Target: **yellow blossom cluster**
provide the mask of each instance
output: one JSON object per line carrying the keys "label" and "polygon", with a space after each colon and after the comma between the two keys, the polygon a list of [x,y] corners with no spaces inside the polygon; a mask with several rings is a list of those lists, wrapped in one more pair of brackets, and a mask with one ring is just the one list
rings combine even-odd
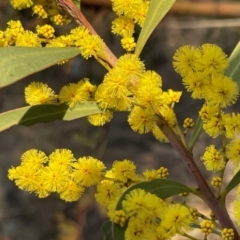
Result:
{"label": "yellow blossom cluster", "polygon": [[17,186],[21,189],[31,192],[35,192],[39,198],[45,198],[52,192],[57,192],[60,196],[60,198],[66,201],[75,201],[79,199],[85,188],[98,183],[103,178],[105,169],[106,168],[102,162],[92,157],[83,157],[78,159],[75,159],[71,151],[67,149],[57,149],[47,157],[43,151],[32,149],[24,153],[21,158],[22,161],[20,166],[9,169],[9,179],[14,180]]}
{"label": "yellow blossom cluster", "polygon": [[35,32],[29,30],[25,30],[19,20],[15,21],[12,20],[7,23],[8,26],[5,31],[0,31],[0,47],[12,46],[29,47],[78,47],[82,56],[87,59],[93,56],[97,58],[104,58],[105,54],[105,45],[102,39],[97,35],[92,35],[87,28],[83,26],[72,29],[69,34],[56,37],[54,33],[55,33],[55,29],[50,25],[46,24],[42,26],[37,25]]}
{"label": "yellow blossom cluster", "polygon": [[150,0],[133,0],[129,1],[123,0],[112,0],[112,7],[113,11],[117,14],[118,17],[112,22],[112,32],[117,35],[119,35],[122,37],[121,44],[123,48],[124,49],[128,52],[129,52],[133,51],[136,45],[135,40],[133,37],[134,30],[135,24],[138,24],[142,28],[147,13],[149,8]]}
{"label": "yellow blossom cluster", "polygon": [[71,21],[67,14],[58,6],[57,5],[55,1],[37,0],[11,0],[10,2],[13,7],[14,8],[18,10],[26,9],[28,8],[32,8],[33,14],[35,14],[39,17],[44,19],[48,18],[57,25],[61,25],[69,23]]}
{"label": "yellow blossom cluster", "polygon": [[222,178],[218,177],[213,177],[211,181],[211,185],[216,188],[218,188],[222,186]]}
{"label": "yellow blossom cluster", "polygon": [[226,164],[226,160],[220,150],[219,152],[214,145],[211,145],[207,147],[205,152],[201,159],[203,162],[205,166],[208,171],[219,171],[224,169]]}
{"label": "yellow blossom cluster", "polygon": [[25,99],[26,103],[32,106],[34,105],[43,104],[53,104],[57,103],[57,96],[55,93],[48,85],[41,82],[31,82],[25,89]]}
{"label": "yellow blossom cluster", "polygon": [[[128,52],[133,51],[136,45],[135,40],[133,36],[135,24],[137,24],[142,27],[147,13],[149,8],[150,0],[133,0],[129,1],[119,0],[112,0],[113,10],[118,16],[112,23],[112,33],[122,36],[121,44],[124,49]],[[37,15],[40,18],[44,19],[48,18],[57,25],[61,25],[68,24],[71,20],[68,15],[62,8],[57,5],[55,0],[51,1],[41,0],[10,0],[11,4],[15,9],[20,10],[28,8],[32,8],[33,14]],[[95,35],[88,43],[92,42],[92,45],[95,45],[95,41],[99,42],[99,38]],[[49,38],[48,34],[44,33],[44,38]]]}
{"label": "yellow blossom cluster", "polygon": [[[125,198],[122,203],[122,210],[124,214],[128,221],[124,239],[129,240],[134,239],[138,240],[145,239],[169,239],[177,234],[182,234],[192,229],[190,226],[194,221],[188,208],[185,206],[178,204],[170,204],[158,197],[154,194],[148,193],[142,189],[134,189],[128,194],[126,194]],[[115,219],[116,214],[118,214],[119,210],[117,210],[111,215],[114,217],[111,218],[115,223],[119,223]]]}
{"label": "yellow blossom cluster", "polygon": [[224,228],[221,232],[222,239],[225,240],[234,240],[234,233],[233,229]]}
{"label": "yellow blossom cluster", "polygon": [[211,233],[213,231],[214,227],[214,225],[211,220],[205,220],[203,221],[202,221],[200,225],[201,229],[201,231],[207,235]]}
{"label": "yellow blossom cluster", "polygon": [[65,103],[69,105],[69,107],[73,107],[76,103],[81,103],[92,100],[92,96],[95,90],[96,90],[96,86],[90,83],[88,78],[84,78],[77,83],[71,83],[67,85],[62,87],[59,93],[59,95],[56,95],[55,93],[48,85],[41,82],[33,82],[28,85],[25,89],[25,99],[28,104],[32,106],[34,105],[43,104]]}
{"label": "yellow blossom cluster", "polygon": [[135,54],[125,54],[119,58],[115,66],[105,75],[102,83],[97,88],[95,95],[95,100],[100,108],[104,110],[107,109],[114,111],[130,111],[128,121],[132,129],[141,134],[151,132],[153,133],[155,137],[161,141],[168,141],[162,132],[158,127],[156,123],[157,119],[156,113],[160,112],[161,114],[171,127],[175,128],[177,126],[177,122],[175,114],[173,110],[174,103],[178,102],[182,92],[166,91],[162,91],[162,83],[161,76],[155,72],[146,70],[143,62]]}
{"label": "yellow blossom cluster", "polygon": [[184,120],[183,127],[186,129],[190,129],[194,127],[194,120],[191,118],[187,118]]}
{"label": "yellow blossom cluster", "polygon": [[[191,46],[184,46],[177,50],[173,58],[173,65],[176,71],[182,76],[182,80],[185,87],[187,91],[192,92],[192,98],[197,99],[206,99],[206,105],[210,108],[214,107],[219,108],[225,108],[235,103],[238,97],[238,87],[236,83],[230,78],[224,75],[224,73],[230,63],[226,55],[221,48],[213,44],[204,44],[198,48]],[[215,110],[208,117],[208,119],[214,116]]]}
{"label": "yellow blossom cluster", "polygon": [[[30,192],[35,192],[40,198],[47,197],[52,192],[58,192],[61,196],[65,195],[66,191],[71,191],[71,195],[67,199],[62,198],[67,201],[75,201],[79,199],[85,187],[89,187],[93,185],[97,185],[97,190],[95,196],[97,201],[109,209],[115,204],[123,191],[133,184],[147,180],[149,180],[145,174],[140,175],[136,173],[136,165],[131,161],[127,159],[120,161],[118,160],[114,161],[111,169],[107,171],[103,162],[92,157],[83,157],[76,159],[71,151],[67,149],[57,149],[48,156],[42,151],[35,149],[30,149],[21,155],[21,165],[17,167],[12,167],[9,171],[9,179],[14,180],[16,184],[19,188]],[[157,174],[150,179],[158,179],[163,178]]]}
{"label": "yellow blossom cluster", "polygon": [[[151,132],[159,141],[168,141],[156,123],[157,119],[156,113],[160,113],[169,125],[174,129],[178,128],[177,120],[173,108],[177,101],[178,103],[182,92],[176,92],[172,90],[164,91],[161,89],[162,83],[160,75],[153,71],[146,71],[144,64],[135,54],[124,54],[118,61],[115,67],[111,69],[104,77],[103,81],[99,86],[95,86],[90,83],[88,79],[81,80],[77,83],[70,83],[62,88],[58,95],[46,84],[34,82],[25,88],[25,98],[27,103],[31,105],[42,104],[67,103],[71,109],[77,103],[82,103],[88,101],[95,101],[103,112],[102,113],[89,116],[88,119],[94,126],[101,126],[110,121],[114,111],[130,111],[128,121],[132,129],[141,134]],[[78,27],[70,33],[74,35],[84,30]]]}
{"label": "yellow blossom cluster", "polygon": [[[58,95],[46,84],[41,82],[33,82],[28,85],[25,89],[25,102],[32,106],[34,105],[45,104],[67,104],[71,109],[77,104],[81,104],[90,101],[94,101],[94,95],[96,88],[96,86],[90,83],[88,78],[84,78],[77,83],[70,83],[62,87]],[[101,126],[110,121],[113,115],[112,111],[105,110],[107,111],[102,112],[98,114],[93,114],[88,116],[88,119],[91,124],[95,126]]]}
{"label": "yellow blossom cluster", "polygon": [[[137,24],[142,27],[149,7],[150,1],[148,0],[133,0],[129,1],[119,0],[112,0],[113,7],[113,11],[119,16],[112,22],[112,33],[123,36],[121,42],[123,48],[128,52],[133,51],[136,45],[135,40],[133,36],[134,30],[134,25]],[[68,24],[71,20],[67,14],[63,11],[61,7],[57,6],[56,1],[36,0],[11,0],[10,2],[15,9],[20,10],[28,8],[32,8],[33,14],[34,14],[43,19],[48,18],[57,25],[61,25]],[[95,35],[96,41],[100,41]],[[92,45],[96,44],[92,41]],[[44,36],[48,39],[49,37]]]}
{"label": "yellow blossom cluster", "polygon": [[[85,190],[85,188],[96,185],[96,189],[95,198],[97,202],[106,208],[108,216],[115,223],[124,226],[128,223],[125,235],[125,239],[139,239],[143,239],[147,236],[153,239],[161,237],[167,239],[177,234],[181,234],[191,229],[190,225],[195,221],[189,209],[185,206],[178,204],[171,203],[160,198],[156,195],[139,188],[134,189],[126,194],[122,204],[121,208],[117,209],[116,207],[121,196],[127,188],[137,183],[148,180],[150,180],[146,171],[141,175],[136,173],[136,166],[132,161],[125,159],[121,161],[117,160],[113,162],[111,169],[107,170],[103,162],[93,157],[81,157],[77,160],[69,149],[57,149],[48,156],[42,151],[35,149],[30,149],[23,154],[21,158],[21,164],[8,170],[8,175],[9,179],[13,180],[20,189],[35,193],[40,198],[44,198],[48,196],[52,193],[58,193],[61,199],[69,202],[78,200]],[[160,179],[157,169],[150,179]],[[142,228],[143,224],[146,227]]]}
{"label": "yellow blossom cluster", "polygon": [[240,130],[240,126],[239,122],[240,118],[240,114],[232,114],[224,113],[222,109],[232,105],[237,101],[239,94],[237,83],[230,78],[224,75],[224,73],[229,64],[229,61],[226,55],[219,46],[211,44],[205,44],[198,48],[191,46],[184,46],[177,50],[173,58],[173,64],[176,70],[183,78],[183,83],[187,91],[192,92],[192,98],[197,99],[205,99],[205,103],[200,111],[200,116],[203,121],[203,128],[209,136],[214,138],[220,135],[225,134],[228,138],[232,138],[237,131]]}
{"label": "yellow blossom cluster", "polygon": [[146,180],[150,180],[158,178],[167,178],[169,174],[168,169],[164,167],[160,167],[158,170],[154,169],[152,170],[148,170],[148,169],[143,172],[143,176],[144,176]]}

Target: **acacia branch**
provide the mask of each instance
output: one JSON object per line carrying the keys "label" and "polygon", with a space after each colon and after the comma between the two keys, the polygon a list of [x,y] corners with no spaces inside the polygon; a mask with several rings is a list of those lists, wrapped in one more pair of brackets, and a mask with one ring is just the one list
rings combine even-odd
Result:
{"label": "acacia branch", "polygon": [[164,134],[168,139],[172,145],[176,150],[186,165],[191,174],[194,178],[201,192],[203,199],[208,206],[212,210],[222,227],[227,228],[233,228],[235,235],[235,240],[239,240],[240,238],[229,216],[225,206],[218,201],[205,180],[196,164],[192,156],[192,154],[183,144],[179,138],[164,119],[162,115],[158,111],[157,113],[158,119],[157,124]]}

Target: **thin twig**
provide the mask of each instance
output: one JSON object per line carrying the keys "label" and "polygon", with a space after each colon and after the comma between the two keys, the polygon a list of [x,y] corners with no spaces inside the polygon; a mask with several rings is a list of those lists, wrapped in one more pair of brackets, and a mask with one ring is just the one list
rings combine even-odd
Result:
{"label": "thin twig", "polygon": [[[63,8],[63,10],[71,16],[79,26],[84,25],[89,30],[92,35],[98,35],[92,26],[87,20],[82,13],[73,2],[72,0],[55,0],[57,4],[58,5]],[[106,59],[102,59],[105,61],[111,66],[115,66],[117,59],[116,57],[109,48],[105,45],[105,47]]]}

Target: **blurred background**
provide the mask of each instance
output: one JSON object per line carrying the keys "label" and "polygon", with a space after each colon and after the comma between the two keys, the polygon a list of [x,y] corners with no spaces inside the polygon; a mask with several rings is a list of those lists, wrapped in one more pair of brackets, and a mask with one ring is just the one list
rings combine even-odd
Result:
{"label": "blurred background", "polygon": [[[170,178],[188,184],[194,182],[182,161],[169,144],[160,143],[150,134],[140,135],[132,131],[127,123],[127,113],[116,113],[111,123],[99,128],[91,126],[86,119],[80,119],[69,122],[58,121],[46,124],[38,124],[30,127],[16,126],[0,133],[0,240],[99,240],[103,239],[100,228],[106,219],[102,211],[93,199],[94,188],[88,189],[78,202],[66,203],[53,194],[49,197],[44,199],[39,199],[33,194],[19,190],[7,177],[7,172],[10,167],[20,164],[20,158],[23,152],[32,148],[39,149],[49,154],[58,148],[68,148],[72,150],[76,158],[91,155],[103,161],[109,168],[115,160],[130,159],[136,163],[139,173],[147,169],[158,168],[162,166],[169,168]],[[151,36],[141,55],[146,64],[146,68],[156,71],[163,77],[163,86],[165,90],[169,88],[179,91],[183,90],[180,76],[175,73],[172,66],[172,56],[179,47],[188,44],[198,46],[207,43],[213,43],[218,45],[229,55],[240,39],[240,1],[234,1],[198,0],[186,1],[177,0],[174,6]],[[93,59],[85,60],[79,56],[64,65],[52,67],[41,72],[30,76],[12,85],[0,90],[0,113],[17,108],[25,106],[23,90],[31,81],[40,81],[45,82],[58,93],[63,85],[71,82],[76,82],[85,77],[90,78],[92,83],[99,84],[102,80],[106,70]],[[117,57],[124,53],[119,44],[120,38],[110,33],[111,21],[116,17],[110,7],[110,0],[82,0],[82,10],[86,17]],[[0,30],[5,30],[8,20],[21,20],[25,29],[34,29],[37,24],[46,23],[42,20],[32,17],[32,11],[28,9],[20,12],[13,9],[8,0],[0,0]],[[188,93],[184,92],[181,101],[176,107],[177,116],[180,126],[186,117],[191,117],[196,120],[202,101],[191,101]],[[197,164],[202,167],[200,157],[210,140],[206,135],[202,134],[194,150],[194,154]],[[73,22],[69,26],[56,27],[59,34],[67,32],[77,25]],[[239,100],[229,111],[239,111]],[[234,172],[230,168],[225,177],[230,178]],[[197,199],[193,199],[192,204],[201,204]],[[218,139],[213,142],[219,144]],[[174,239],[183,239],[179,236]],[[203,174],[208,178],[207,172]],[[138,29],[136,35],[140,34]],[[228,201],[231,202],[231,195]]]}

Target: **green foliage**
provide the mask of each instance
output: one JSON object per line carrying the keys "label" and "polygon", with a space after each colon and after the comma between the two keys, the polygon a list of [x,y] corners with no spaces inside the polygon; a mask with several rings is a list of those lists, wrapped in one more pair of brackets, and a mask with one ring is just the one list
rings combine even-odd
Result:
{"label": "green foliage", "polygon": [[102,229],[101,227],[104,236],[104,240],[112,240],[112,230],[111,232],[112,223],[111,221],[107,221],[102,225]]}
{"label": "green foliage", "polygon": [[113,224],[113,239],[116,240],[123,240],[125,239],[124,236],[126,229],[127,225],[126,227],[127,223],[124,227],[121,227],[121,226],[117,224]]}
{"label": "green foliage", "polygon": [[0,47],[0,77],[1,75],[0,87],[4,87],[24,78],[25,77],[54,65],[60,62],[74,57],[79,55],[79,48],[69,48],[71,47],[65,48],[49,48],[43,47],[45,48],[35,47]]}
{"label": "green foliage", "polygon": [[227,186],[222,193],[222,195],[224,198],[227,194],[228,193],[239,184],[240,184],[240,169],[234,176],[228,184]]}
{"label": "green foliage", "polygon": [[230,62],[228,69],[227,69],[225,74],[230,77],[235,81],[237,82],[239,89],[240,87],[240,42],[239,42],[234,49],[229,58],[229,62]]}
{"label": "green foliage", "polygon": [[76,119],[101,112],[97,106],[95,102],[87,102],[83,104],[78,104],[71,110],[67,105],[61,104],[63,105],[52,105],[50,104],[46,105],[42,105],[30,106],[17,109],[6,112],[0,114],[0,131],[5,130],[15,125],[23,125],[27,126],[39,123],[44,123],[51,122],[57,120],[63,120],[68,121]]}
{"label": "green foliage", "polygon": [[176,0],[167,0],[169,1],[163,0],[152,0],[150,4],[150,5],[145,21],[139,37],[137,41],[137,44],[135,49],[135,53],[138,57],[139,56],[149,37],[159,23],[171,8],[175,1]]}
{"label": "green foliage", "polygon": [[163,199],[165,199],[177,194],[185,192],[192,192],[193,194],[193,189],[185,185],[175,181],[167,179],[154,179],[150,181],[147,181],[135,184],[127,189],[124,193],[119,200],[119,201],[116,208],[118,210],[122,208],[122,202],[127,194],[133,190],[138,188],[143,189],[147,192],[154,194]]}
{"label": "green foliage", "polygon": [[192,150],[196,142],[201,134],[202,130],[203,123],[200,117],[199,116],[195,125],[193,133],[189,141],[188,147],[191,151]]}

